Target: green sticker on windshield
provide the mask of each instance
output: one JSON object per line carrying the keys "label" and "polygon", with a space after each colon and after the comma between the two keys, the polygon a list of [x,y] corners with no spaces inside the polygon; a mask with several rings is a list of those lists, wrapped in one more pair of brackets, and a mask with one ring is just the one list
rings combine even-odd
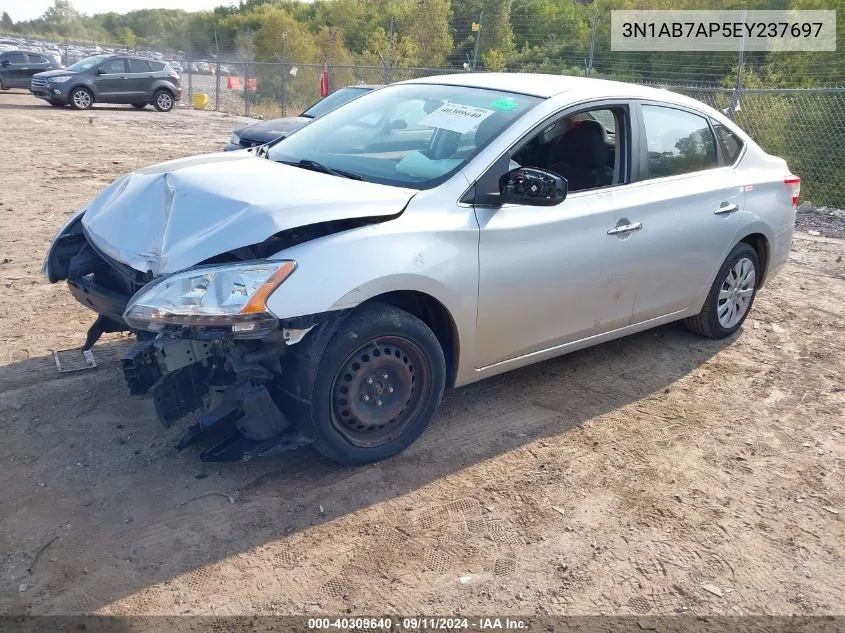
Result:
{"label": "green sticker on windshield", "polygon": [[516,101],[510,98],[500,98],[490,103],[490,106],[500,110],[507,111],[511,110],[515,108],[519,105]]}

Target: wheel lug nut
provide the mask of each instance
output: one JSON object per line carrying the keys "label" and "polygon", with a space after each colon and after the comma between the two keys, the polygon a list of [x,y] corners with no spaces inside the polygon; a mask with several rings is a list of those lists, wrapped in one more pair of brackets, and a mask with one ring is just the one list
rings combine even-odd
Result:
{"label": "wheel lug nut", "polygon": [[388,386],[387,390],[389,393],[393,393],[394,390],[392,386]]}
{"label": "wheel lug nut", "polygon": [[389,378],[388,374],[384,373],[382,377],[385,381],[386,380]]}
{"label": "wheel lug nut", "polygon": [[367,380],[368,385],[373,383],[373,379],[374,378],[370,377]]}
{"label": "wheel lug nut", "polygon": [[370,400],[370,396],[365,394],[364,396],[363,394],[363,399],[364,401],[368,401]]}
{"label": "wheel lug nut", "polygon": [[381,407],[382,405],[382,401],[380,400],[377,401],[377,406]]}

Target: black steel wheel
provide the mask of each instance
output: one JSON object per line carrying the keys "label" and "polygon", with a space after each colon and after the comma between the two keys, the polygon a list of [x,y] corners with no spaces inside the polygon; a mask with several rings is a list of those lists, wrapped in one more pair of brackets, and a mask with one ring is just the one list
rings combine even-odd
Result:
{"label": "black steel wheel", "polygon": [[409,339],[399,336],[384,336],[364,343],[346,358],[339,368],[333,384],[331,420],[334,428],[348,441],[355,446],[371,448],[384,445],[401,436],[419,415],[425,404],[424,397],[428,392],[431,379],[431,368],[421,349]]}
{"label": "black steel wheel", "polygon": [[333,460],[345,464],[359,464],[377,461],[398,453],[412,443],[424,430],[437,411],[444,391],[446,371],[445,358],[437,338],[428,326],[415,316],[392,306],[374,303],[365,305],[354,312],[339,326],[318,359],[311,397],[311,417],[317,450]]}

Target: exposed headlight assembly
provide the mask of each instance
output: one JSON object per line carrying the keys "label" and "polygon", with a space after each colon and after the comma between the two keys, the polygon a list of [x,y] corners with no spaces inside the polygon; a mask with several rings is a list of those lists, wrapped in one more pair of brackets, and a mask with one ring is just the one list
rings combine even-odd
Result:
{"label": "exposed headlight assembly", "polygon": [[230,139],[229,143],[233,145],[240,145],[240,138],[238,134],[234,133],[233,133]]}
{"label": "exposed headlight assembly", "polygon": [[150,331],[161,331],[167,326],[205,327],[230,329],[230,332],[247,334],[266,329],[274,324],[276,317],[266,308],[266,300],[296,268],[295,261],[283,260],[207,266],[199,267],[165,277],[138,292],[129,302],[123,316],[125,321],[133,328]]}
{"label": "exposed headlight assembly", "polygon": [[59,240],[76,221],[78,221],[87,208],[83,208],[72,214],[56,234],[43,261],[41,271],[44,276],[52,283],[55,280],[50,278],[49,273],[49,262],[53,252]]}

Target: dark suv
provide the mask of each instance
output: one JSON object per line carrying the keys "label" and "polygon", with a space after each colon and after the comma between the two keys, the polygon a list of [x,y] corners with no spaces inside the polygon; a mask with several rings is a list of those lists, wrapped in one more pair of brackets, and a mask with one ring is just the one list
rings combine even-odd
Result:
{"label": "dark suv", "polygon": [[90,109],[95,102],[129,104],[140,109],[151,103],[158,111],[169,112],[181,98],[180,76],[165,62],[135,56],[119,55],[97,55],[82,60],[64,69],[38,73],[32,77],[30,88],[32,94],[55,106],[71,105],[74,109]]}
{"label": "dark suv", "polygon": [[61,68],[55,59],[48,55],[24,50],[7,50],[0,52],[0,89],[4,90],[10,88],[28,88],[32,77],[37,73]]}

